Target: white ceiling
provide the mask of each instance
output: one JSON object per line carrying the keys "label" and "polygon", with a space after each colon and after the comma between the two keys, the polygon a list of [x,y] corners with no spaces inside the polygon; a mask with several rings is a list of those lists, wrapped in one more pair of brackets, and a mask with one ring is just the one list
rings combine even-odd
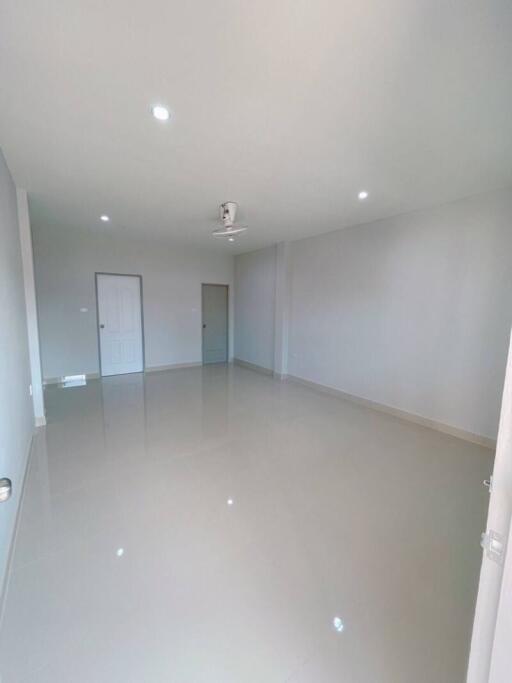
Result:
{"label": "white ceiling", "polygon": [[[0,142],[17,183],[29,190],[34,223],[52,222],[69,229],[107,230],[173,237],[210,247],[220,201],[238,200],[241,218],[251,229],[233,245],[215,243],[216,248],[237,252],[449,201],[512,183],[512,2],[507,0],[236,0],[3,0],[0,17]],[[149,115],[153,103],[167,104],[174,114],[171,121],[163,125]],[[105,211],[113,217],[110,225],[99,224],[98,216]],[[356,199],[360,189],[368,189],[371,197],[364,203]]]}

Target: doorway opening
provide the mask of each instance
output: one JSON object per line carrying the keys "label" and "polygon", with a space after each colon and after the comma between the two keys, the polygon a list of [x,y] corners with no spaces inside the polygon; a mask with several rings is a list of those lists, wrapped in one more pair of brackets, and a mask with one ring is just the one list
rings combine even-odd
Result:
{"label": "doorway opening", "polygon": [[100,376],[109,376],[140,372],[144,370],[143,316],[142,303],[142,276],[134,275],[103,273],[95,273],[96,290]]}
{"label": "doorway opening", "polygon": [[228,312],[229,290],[228,285],[208,284],[202,284],[202,364],[221,363],[226,363],[228,359]]}

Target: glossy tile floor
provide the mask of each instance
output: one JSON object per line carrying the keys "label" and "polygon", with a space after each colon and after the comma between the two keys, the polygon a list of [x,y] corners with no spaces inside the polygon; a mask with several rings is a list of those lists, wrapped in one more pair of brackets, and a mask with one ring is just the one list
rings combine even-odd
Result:
{"label": "glossy tile floor", "polygon": [[[29,471],[1,632],[0,651],[2,683],[463,683],[480,560],[479,536],[484,527],[488,497],[480,482],[491,472],[492,456],[488,450],[291,383],[282,383],[239,367],[212,366],[161,373],[108,378],[83,387],[47,390],[49,425],[37,437]],[[336,616],[344,625],[340,633],[334,626]]]}

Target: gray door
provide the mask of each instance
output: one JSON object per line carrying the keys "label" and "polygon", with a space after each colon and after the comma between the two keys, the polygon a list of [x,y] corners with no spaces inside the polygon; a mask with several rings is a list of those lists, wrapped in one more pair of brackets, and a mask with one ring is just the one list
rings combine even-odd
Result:
{"label": "gray door", "polygon": [[228,358],[228,285],[218,285],[202,284],[202,335],[203,363],[214,363],[227,362]]}

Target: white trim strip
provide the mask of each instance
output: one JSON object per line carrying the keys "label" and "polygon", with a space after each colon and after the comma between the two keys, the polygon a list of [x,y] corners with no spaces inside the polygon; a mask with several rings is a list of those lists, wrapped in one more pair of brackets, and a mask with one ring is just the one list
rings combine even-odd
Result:
{"label": "white trim strip", "polygon": [[180,363],[166,365],[156,366],[150,366],[145,368],[145,373],[163,372],[164,371],[195,367],[202,366],[202,362],[198,362]]}
{"label": "white trim strip", "polygon": [[264,375],[273,376],[274,374],[273,370],[253,363],[236,358],[234,358],[233,361],[234,364],[254,371]]}
{"label": "white trim strip", "polygon": [[393,416],[461,439],[494,450],[496,447],[496,441],[490,438],[477,434],[428,418],[358,396],[343,391],[330,386],[321,384],[292,375],[287,375],[286,380],[298,383],[321,392],[326,393]]}

